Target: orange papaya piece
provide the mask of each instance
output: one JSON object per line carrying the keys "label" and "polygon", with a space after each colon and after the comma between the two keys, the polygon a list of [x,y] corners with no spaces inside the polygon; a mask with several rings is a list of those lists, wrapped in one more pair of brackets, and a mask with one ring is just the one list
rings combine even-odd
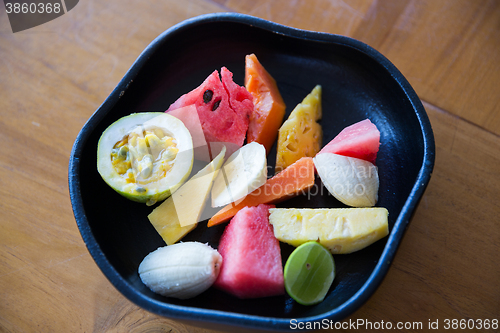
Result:
{"label": "orange papaya piece", "polygon": [[233,203],[226,206],[214,215],[208,222],[208,227],[214,226],[230,220],[238,211],[245,207],[257,206],[260,204],[272,204],[277,203],[306,192],[314,185],[315,175],[315,169],[312,157],[303,157],[273,177],[267,180],[265,184],[248,194],[242,201],[237,204]]}
{"label": "orange papaya piece", "polygon": [[254,109],[250,114],[249,125],[247,135],[247,142],[251,142],[255,141],[263,145],[268,154],[278,135],[278,130],[282,123],[285,113],[286,106],[279,91],[275,80],[265,69],[258,60],[254,53],[246,56],[245,61],[245,87],[253,97]]}

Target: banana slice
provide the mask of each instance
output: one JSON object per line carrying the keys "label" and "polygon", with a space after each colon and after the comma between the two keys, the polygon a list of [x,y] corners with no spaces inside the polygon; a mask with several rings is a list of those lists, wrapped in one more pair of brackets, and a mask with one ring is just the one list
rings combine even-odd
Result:
{"label": "banana slice", "polygon": [[231,155],[224,165],[215,179],[211,194],[212,196],[212,207],[217,207],[224,206],[230,203],[243,199],[246,195],[264,184],[267,178],[267,168],[266,151],[264,146],[256,142],[253,142],[245,145]]}

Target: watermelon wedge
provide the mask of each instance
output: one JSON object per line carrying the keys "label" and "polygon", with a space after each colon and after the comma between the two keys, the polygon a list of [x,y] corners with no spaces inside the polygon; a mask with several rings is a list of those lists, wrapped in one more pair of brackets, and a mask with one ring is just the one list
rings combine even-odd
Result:
{"label": "watermelon wedge", "polygon": [[279,241],[275,238],[272,227],[269,223],[269,209],[275,206],[262,204],[255,207],[245,207],[237,213],[225,229],[220,241],[218,249],[223,258],[221,269],[218,277],[214,284],[215,287],[242,299],[264,297],[285,294],[282,262]]}
{"label": "watermelon wedge", "polygon": [[374,164],[376,159],[380,144],[380,133],[375,124],[374,124],[368,119],[359,122],[345,128],[332,140],[317,153],[332,153],[340,155],[362,159],[370,162]]}
{"label": "watermelon wedge", "polygon": [[166,112],[168,113],[180,108],[190,105],[195,105],[204,134],[205,138],[208,143],[217,142],[225,142],[232,143],[240,147],[243,145],[248,128],[250,112],[253,112],[253,96],[242,86],[240,86],[233,81],[233,75],[226,67],[222,67],[220,77],[217,70],[210,74],[201,85],[190,92],[183,95],[172,104]]}

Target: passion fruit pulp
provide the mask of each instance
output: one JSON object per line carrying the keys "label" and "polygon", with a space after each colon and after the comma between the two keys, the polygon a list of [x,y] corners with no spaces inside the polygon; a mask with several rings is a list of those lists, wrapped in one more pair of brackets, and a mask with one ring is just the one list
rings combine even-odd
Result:
{"label": "passion fruit pulp", "polygon": [[191,136],[188,130],[180,120],[162,112],[146,112],[144,113],[137,113],[121,118],[109,126],[102,134],[98,144],[97,157],[97,163],[98,171],[105,182],[118,193],[131,200],[152,205],[167,198],[187,180],[193,165],[193,145]]}

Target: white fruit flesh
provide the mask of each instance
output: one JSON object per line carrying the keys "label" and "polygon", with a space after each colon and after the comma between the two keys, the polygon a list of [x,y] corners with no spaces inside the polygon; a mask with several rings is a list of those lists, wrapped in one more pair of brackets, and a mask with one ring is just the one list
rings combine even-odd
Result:
{"label": "white fruit flesh", "polygon": [[267,176],[267,166],[266,151],[264,146],[256,142],[252,142],[242,147],[230,156],[215,179],[211,194],[212,196],[212,207],[220,207],[244,198],[249,193],[261,186],[266,182]]}
{"label": "white fruit flesh", "polygon": [[298,246],[308,241],[318,241],[334,254],[342,254],[354,252],[363,248],[388,235],[388,213],[387,209],[379,207],[371,208],[299,209],[280,209],[276,208],[270,209],[269,221],[273,226],[275,237],[279,240],[294,246]]}
{"label": "white fruit flesh", "polygon": [[154,292],[164,296],[185,299],[195,297],[210,287],[215,281],[219,273],[222,261],[222,257],[217,251],[208,245],[197,242],[185,242],[159,248],[146,256],[141,263],[138,270],[142,282]]}
{"label": "white fruit flesh", "polygon": [[313,158],[315,167],[322,182],[331,194],[340,201],[348,206],[357,207],[371,207],[375,205],[378,199],[379,180],[377,167],[368,161],[331,153],[322,153]]}
{"label": "white fruit flesh", "polygon": [[106,129],[101,136],[98,146],[98,171],[107,184],[124,196],[134,201],[143,202],[151,205],[166,198],[180,186],[187,178],[191,170],[193,162],[193,151],[192,140],[189,132],[180,120],[164,113],[156,113],[140,113],[121,118]]}

